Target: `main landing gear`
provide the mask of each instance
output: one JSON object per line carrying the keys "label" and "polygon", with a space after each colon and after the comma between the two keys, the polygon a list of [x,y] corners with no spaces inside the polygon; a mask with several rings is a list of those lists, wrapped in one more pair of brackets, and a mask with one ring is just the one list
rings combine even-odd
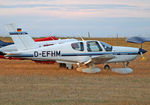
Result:
{"label": "main landing gear", "polygon": [[87,73],[97,73],[101,71],[100,68],[96,67],[95,67],[94,63],[90,63],[85,66],[87,67],[79,67],[78,66],[77,71]]}
{"label": "main landing gear", "polygon": [[[123,62],[123,66],[124,68],[128,68],[130,62]],[[111,68],[107,63],[104,67],[105,70],[111,70]]]}
{"label": "main landing gear", "polygon": [[68,70],[72,70],[73,69],[73,65],[71,64],[60,63],[59,67],[62,68],[60,67],[67,68]]}
{"label": "main landing gear", "polygon": [[104,66],[104,69],[107,70],[111,70],[110,66],[108,64]]}
{"label": "main landing gear", "polygon": [[127,68],[128,67],[130,62],[123,62],[124,69],[125,68]]}

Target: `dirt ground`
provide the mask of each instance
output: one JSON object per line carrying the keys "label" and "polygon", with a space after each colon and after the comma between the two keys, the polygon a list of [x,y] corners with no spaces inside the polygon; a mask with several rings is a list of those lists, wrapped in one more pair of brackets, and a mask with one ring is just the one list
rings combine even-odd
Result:
{"label": "dirt ground", "polygon": [[[64,68],[59,68],[59,64],[37,64],[32,61],[24,60],[12,60],[0,59],[0,105],[148,105],[150,104],[150,43],[144,43],[143,48],[149,51],[149,52],[145,54],[145,59],[143,62],[139,56],[135,61],[131,62],[129,66],[134,70],[133,73],[125,75],[114,73],[110,71],[104,71],[103,68],[104,65],[97,65],[103,70],[99,73],[95,74],[88,74],[79,72],[75,70],[68,70]],[[129,44],[124,41],[124,39],[119,39],[117,44],[127,46],[139,47],[139,45],[133,44]],[[116,39],[97,39],[102,40],[111,44],[116,45]],[[111,67],[121,67],[123,64],[111,64]],[[6,40],[8,39],[3,39]]]}

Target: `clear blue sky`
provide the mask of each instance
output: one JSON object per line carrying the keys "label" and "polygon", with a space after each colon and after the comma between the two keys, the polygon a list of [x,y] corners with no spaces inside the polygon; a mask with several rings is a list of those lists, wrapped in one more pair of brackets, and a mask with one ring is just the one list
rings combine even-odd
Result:
{"label": "clear blue sky", "polygon": [[115,37],[117,33],[122,37],[133,36],[137,35],[150,36],[150,0],[0,0],[0,35],[4,35],[7,33],[4,27],[7,24],[11,23],[15,23],[29,33],[34,37],[41,36],[45,37],[49,35],[64,36],[76,36],[79,34],[86,37],[89,31],[93,37]]}

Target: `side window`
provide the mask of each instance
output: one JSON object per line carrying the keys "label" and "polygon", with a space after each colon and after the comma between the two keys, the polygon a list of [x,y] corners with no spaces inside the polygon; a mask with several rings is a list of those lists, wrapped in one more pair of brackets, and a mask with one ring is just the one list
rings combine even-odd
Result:
{"label": "side window", "polygon": [[84,51],[84,47],[82,42],[78,42],[76,43],[72,43],[71,45],[74,50],[80,51]]}
{"label": "side window", "polygon": [[102,42],[100,42],[106,51],[112,51],[112,46],[106,43]]}
{"label": "side window", "polygon": [[94,41],[89,41],[91,42],[87,42],[87,48],[88,52],[97,52],[102,51],[102,49],[99,44],[98,42]]}

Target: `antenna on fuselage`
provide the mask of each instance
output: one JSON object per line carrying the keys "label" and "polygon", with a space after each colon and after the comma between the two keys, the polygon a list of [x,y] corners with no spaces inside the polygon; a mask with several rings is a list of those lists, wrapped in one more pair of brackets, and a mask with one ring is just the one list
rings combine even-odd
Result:
{"label": "antenna on fuselage", "polygon": [[85,41],[81,35],[79,34],[78,34],[82,41]]}

